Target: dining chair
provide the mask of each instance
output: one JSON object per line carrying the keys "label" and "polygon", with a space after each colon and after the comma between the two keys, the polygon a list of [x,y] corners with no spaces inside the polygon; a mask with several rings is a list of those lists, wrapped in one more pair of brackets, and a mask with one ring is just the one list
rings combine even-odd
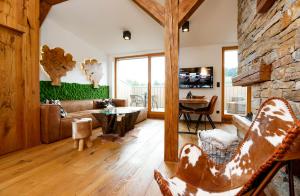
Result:
{"label": "dining chair", "polygon": [[[183,114],[187,127],[189,132],[186,133],[189,133],[190,133],[191,119],[190,113],[191,115],[194,111],[193,108],[188,107],[183,105],[184,104],[179,103],[179,120],[182,116]],[[185,133],[186,132],[179,132],[181,133]]]}
{"label": "dining chair", "polygon": [[130,95],[131,102],[130,105],[131,106],[135,105],[137,108],[139,106],[143,106],[144,104],[144,100],[142,96],[138,95]]}
{"label": "dining chair", "polygon": [[198,130],[200,124],[203,116],[205,116],[208,120],[213,129],[217,128],[216,127],[213,121],[210,116],[211,115],[212,115],[215,109],[216,104],[218,97],[219,96],[213,96],[210,101],[207,107],[195,109],[194,112],[194,113],[199,115],[196,126],[196,130]]}

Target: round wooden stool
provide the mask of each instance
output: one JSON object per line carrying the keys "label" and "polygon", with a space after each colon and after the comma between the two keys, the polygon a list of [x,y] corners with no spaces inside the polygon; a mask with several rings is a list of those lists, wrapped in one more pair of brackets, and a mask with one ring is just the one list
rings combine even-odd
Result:
{"label": "round wooden stool", "polygon": [[74,148],[78,148],[78,151],[82,151],[83,150],[85,145],[88,147],[90,147],[92,146],[92,142],[90,138],[90,137],[92,134],[92,118],[83,118],[79,119],[74,119],[74,121],[72,123],[72,136],[74,140]]}

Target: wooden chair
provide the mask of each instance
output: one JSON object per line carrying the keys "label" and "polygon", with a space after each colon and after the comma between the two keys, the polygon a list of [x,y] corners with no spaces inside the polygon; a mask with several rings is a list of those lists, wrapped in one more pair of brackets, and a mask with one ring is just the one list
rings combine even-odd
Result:
{"label": "wooden chair", "polygon": [[191,123],[191,117],[190,115],[194,113],[194,112],[193,108],[188,107],[183,105],[184,104],[179,103],[179,120],[183,114],[188,130],[188,132],[178,132],[181,133],[189,133],[196,134],[196,131],[195,133],[190,131]]}
{"label": "wooden chair", "polygon": [[201,122],[203,116],[204,116],[208,119],[210,124],[211,124],[212,128],[215,129],[216,127],[210,116],[211,115],[212,115],[215,109],[216,104],[218,97],[219,96],[213,96],[210,101],[209,105],[206,107],[205,108],[201,108],[194,110],[194,113],[199,115],[199,117],[197,121],[196,128],[197,131],[198,129],[198,128]]}
{"label": "wooden chair", "polygon": [[300,124],[287,101],[280,98],[272,98],[264,102],[261,107],[256,118],[249,129],[244,139],[240,144],[232,158],[229,162],[219,165],[209,159],[202,149],[197,146],[192,144],[188,144],[183,147],[180,154],[177,171],[174,177],[170,178],[166,178],[157,171],[154,172],[154,176],[163,194],[168,196],[175,195],[247,195],[259,195],[281,167],[290,161],[300,158]]}

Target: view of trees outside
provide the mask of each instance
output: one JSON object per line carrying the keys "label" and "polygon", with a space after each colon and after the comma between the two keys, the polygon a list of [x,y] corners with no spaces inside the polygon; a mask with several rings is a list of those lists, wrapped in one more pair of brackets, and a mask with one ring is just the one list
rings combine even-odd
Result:
{"label": "view of trees outside", "polygon": [[246,101],[247,94],[247,90],[245,87],[241,87],[233,86],[232,83],[232,78],[236,76],[237,76],[238,66],[238,50],[226,50],[224,54],[224,65],[225,75],[224,94],[225,98],[224,103],[225,109],[224,113],[227,114],[245,114],[247,105],[246,106],[247,100]]}

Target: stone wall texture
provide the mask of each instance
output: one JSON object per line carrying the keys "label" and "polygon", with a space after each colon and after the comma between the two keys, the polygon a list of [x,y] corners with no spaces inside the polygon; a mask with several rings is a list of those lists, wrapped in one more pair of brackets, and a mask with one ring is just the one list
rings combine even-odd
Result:
{"label": "stone wall texture", "polygon": [[261,103],[269,97],[284,97],[290,102],[297,116],[300,117],[300,0],[277,0],[268,12],[263,14],[258,14],[256,11],[256,0],[238,0],[239,12],[238,17],[239,64],[239,74],[244,73],[253,68],[262,64],[272,64],[272,68],[271,81],[269,81],[252,86],[252,112],[256,113]]}

